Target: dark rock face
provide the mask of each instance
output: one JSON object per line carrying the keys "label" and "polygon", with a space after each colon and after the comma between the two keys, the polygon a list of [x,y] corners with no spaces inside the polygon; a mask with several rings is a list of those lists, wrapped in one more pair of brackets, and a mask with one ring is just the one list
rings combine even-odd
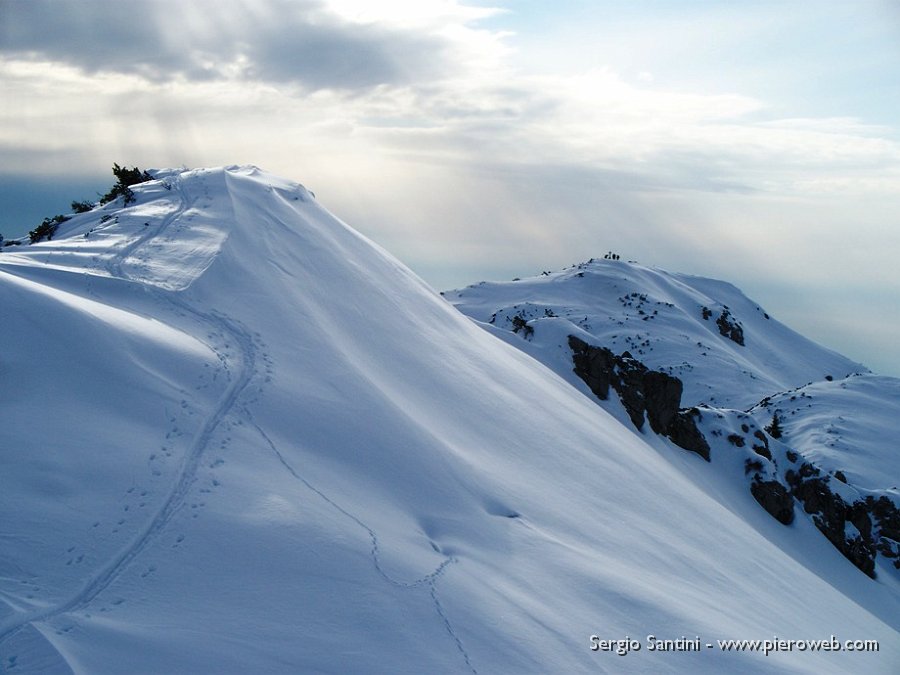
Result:
{"label": "dark rock face", "polygon": [[646,404],[644,388],[644,379],[647,369],[641,362],[633,358],[630,353],[626,351],[620,357],[614,357],[616,360],[614,369],[611,375],[611,384],[618,394],[633,424],[639,429],[643,427]]}
{"label": "dark rock face", "polygon": [[[875,578],[875,559],[879,553],[900,569],[900,511],[892,500],[883,496],[876,499],[870,496],[849,504],[829,487],[830,477],[790,449],[786,451],[787,460],[795,466],[785,472],[786,485],[770,473],[768,480],[761,476],[767,465],[771,468],[774,461],[768,437],[759,428],[752,433],[750,442],[756,458],[745,460],[745,474],[750,475],[750,492],[763,509],[784,525],[793,523],[795,499],[825,537],[853,564],[870,577]],[[568,336],[575,372],[600,400],[608,399],[610,387],[618,394],[634,426],[641,430],[646,419],[655,433],[667,436],[679,447],[696,453],[710,462],[710,446],[696,424],[702,414],[697,408],[679,409],[683,386],[680,380],[665,373],[650,370],[627,351],[618,356],[607,348],[592,346],[574,336]],[[746,438],[738,434],[731,434],[726,438],[734,448],[745,448]],[[835,479],[847,482],[842,472],[836,472]],[[773,419],[774,431],[780,436],[780,427]],[[749,434],[750,427],[744,423],[742,430]],[[742,333],[737,325],[738,334],[742,343]]]}
{"label": "dark rock face", "polygon": [[751,483],[750,489],[753,496],[760,505],[771,515],[784,525],[788,525],[792,523],[794,516],[793,510],[794,500],[788,490],[779,482],[775,480],[763,481],[758,479],[758,475]]}
{"label": "dark rock face", "polygon": [[771,462],[773,460],[766,435],[758,429],[752,434],[755,438],[762,442],[762,444],[755,443],[751,446],[755,453],[767,459]]}
{"label": "dark rock face", "polygon": [[681,380],[661,372],[648,370],[644,374],[643,381],[644,397],[647,413],[647,417],[652,430],[657,434],[664,433],[677,415],[680,405],[683,388]]}
{"label": "dark rock face", "polygon": [[878,524],[882,536],[890,538],[895,542],[900,542],[900,511],[891,500],[884,496],[879,497],[877,500],[870,496],[866,497],[866,504]]}
{"label": "dark rock face", "polygon": [[709,462],[709,446],[695,425],[694,414],[679,409],[683,386],[680,380],[665,373],[650,370],[627,351],[618,356],[606,348],[593,346],[574,336],[569,336],[569,345],[573,355],[574,371],[600,400],[607,400],[610,386],[616,391],[636,429],[643,429],[645,414],[654,433],[666,435],[682,448],[698,453]]}
{"label": "dark rock face", "polygon": [[[804,507],[805,512],[813,515],[812,520],[816,526],[836,548],[856,566],[870,577],[875,578],[874,566],[877,549],[870,513],[872,505],[860,500],[848,505],[841,496],[830,490],[827,477],[821,477],[819,470],[808,463],[804,463],[798,472],[788,471],[786,477],[791,486],[793,495]],[[853,524],[859,535],[848,535],[846,531],[846,523]],[[883,498],[889,504],[889,500]]]}
{"label": "dark rock face", "polygon": [[708,462],[710,461],[710,447],[704,436],[697,427],[696,420],[700,418],[701,413],[696,407],[685,410],[679,410],[667,428],[668,436],[675,444],[684,449],[698,454]]}
{"label": "dark rock face", "polygon": [[894,567],[900,570],[900,510],[887,496],[882,496],[875,500],[871,495],[866,497],[865,504],[878,530],[878,541],[877,548],[882,555],[893,560]]}
{"label": "dark rock face", "polygon": [[517,333],[521,330],[523,331],[523,335],[527,338],[533,335],[534,331],[533,327],[529,326],[524,318],[520,315],[516,315],[512,318],[513,332]]}
{"label": "dark rock face", "polygon": [[770,451],[766,447],[754,444],[752,448],[757,454],[765,458],[771,462],[773,459]]}
{"label": "dark rock face", "polygon": [[719,331],[721,335],[730,339],[741,346],[745,344],[744,340],[743,329],[739,322],[733,319],[727,306],[716,320]]}
{"label": "dark rock face", "polygon": [[758,473],[764,471],[764,464],[758,459],[749,459],[749,458],[745,460],[744,471],[745,475],[754,472]]}
{"label": "dark rock face", "polygon": [[574,370],[587,385],[593,394],[601,400],[607,400],[611,378],[616,359],[612,352],[606,348],[593,347],[573,336],[569,336],[569,345],[572,350]]}

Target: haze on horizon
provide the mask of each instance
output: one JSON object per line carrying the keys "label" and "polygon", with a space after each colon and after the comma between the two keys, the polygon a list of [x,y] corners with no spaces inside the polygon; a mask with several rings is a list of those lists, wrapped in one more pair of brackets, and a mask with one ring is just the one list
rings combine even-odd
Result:
{"label": "haze on horizon", "polygon": [[306,184],[330,210],[392,252],[438,289],[556,269],[614,250],[629,260],[732,282],[794,329],[884,374],[900,375],[898,298],[900,294],[900,123],[900,8],[887,0],[849,2],[661,0],[646,2],[459,2],[455,0],[367,3],[360,0],[222,0],[216,4],[167,0],[147,3],[94,0],[0,0],[0,233],[22,235],[44,217],[109,186],[112,161],[148,167],[253,163]]}

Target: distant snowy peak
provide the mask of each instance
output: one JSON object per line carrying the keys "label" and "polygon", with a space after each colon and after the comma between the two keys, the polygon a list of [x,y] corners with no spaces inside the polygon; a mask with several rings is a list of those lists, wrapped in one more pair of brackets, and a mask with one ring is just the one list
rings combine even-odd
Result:
{"label": "distant snowy peak", "polygon": [[716,481],[740,487],[730,505],[746,501],[747,490],[761,507],[783,525],[791,525],[799,512],[863,573],[897,583],[900,566],[900,467],[890,440],[900,435],[900,380],[863,373],[863,367],[804,338],[777,321],[730,284],[607,259],[591,261],[559,272],[507,283],[484,283],[444,294],[454,304],[496,334],[546,364],[645,438],[650,431],[710,462]]}
{"label": "distant snowy peak", "polygon": [[[799,335],[775,319],[731,284],[701,277],[671,273],[630,262],[594,259],[562,271],[509,282],[485,282],[443,294],[448,300],[473,319],[515,332],[541,350],[568,349],[561,336],[572,333],[590,344],[606,347],[618,355],[627,351],[650,368],[676,376],[684,381],[683,403],[746,408],[767,395],[830,377],[841,378],[853,373],[867,372],[866,368]],[[549,359],[562,364],[568,359]]]}

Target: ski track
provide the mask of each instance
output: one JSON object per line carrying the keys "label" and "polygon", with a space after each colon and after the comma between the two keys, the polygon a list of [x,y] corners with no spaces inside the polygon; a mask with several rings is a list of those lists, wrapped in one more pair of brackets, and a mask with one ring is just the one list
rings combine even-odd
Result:
{"label": "ski track", "polygon": [[[179,312],[213,328],[238,346],[239,355],[237,373],[195,437],[185,456],[178,476],[167,498],[150,522],[130,544],[93,575],[72,598],[56,606],[17,617],[0,625],[0,645],[28,624],[48,621],[63,614],[85,608],[103,591],[110,586],[161,533],[183,505],[194,482],[200,461],[215,431],[236,407],[242,394],[256,373],[257,347],[250,332],[239,322],[225,315],[214,312],[202,312],[191,306],[176,293],[148,286],[152,293]],[[400,581],[390,576],[381,564],[381,546],[376,532],[359,518],[341,506],[297,472],[254,418],[246,404],[240,410],[287,471],[323,501],[367,532],[371,542],[370,552],[373,564],[379,575],[392,586],[407,589],[427,586],[438,616],[471,672],[478,673],[438,598],[437,582],[451,564],[458,561],[449,556],[430,573],[411,581]],[[179,204],[156,228],[139,236],[116,253],[105,265],[111,277],[133,282],[123,268],[126,259],[148,241],[157,237],[182,216],[190,206],[177,177],[172,185],[177,192]],[[212,345],[207,345],[226,363],[226,357]]]}
{"label": "ski track", "polygon": [[308,489],[344,516],[366,531],[370,538],[372,545],[370,552],[374,566],[380,576],[391,585],[399,588],[410,589],[422,586],[427,586],[437,613],[451,638],[464,659],[469,670],[477,675],[477,671],[473,666],[469,656],[461,640],[454,630],[451,623],[438,598],[437,591],[437,582],[449,566],[458,560],[453,557],[448,557],[432,572],[412,581],[406,582],[395,579],[384,570],[380,560],[381,547],[376,532],[359,518],[341,506],[297,472],[280,451],[265,431],[257,424],[248,408],[244,407],[244,413],[251,425],[260,435],[285,469]]}
{"label": "ski track", "polygon": [[[248,332],[234,320],[214,313],[203,313],[193,308],[175,293],[151,287],[150,291],[177,310],[219,330],[221,334],[231,336],[240,353],[237,366],[231,369],[237,372],[193,440],[186,454],[177,478],[167,498],[155,515],[134,540],[91,576],[75,595],[61,604],[13,618],[0,625],[0,644],[30,623],[49,621],[62,614],[84,608],[124,572],[135,559],[154,541],[183,505],[193,483],[200,460],[215,431],[235,407],[240,396],[255,374],[255,346]],[[122,262],[142,244],[159,234],[186,211],[188,204],[180,186],[176,182],[180,203],[175,212],[165,218],[152,234],[146,233],[120,251],[105,265],[111,275],[126,281],[132,281],[122,270]],[[210,344],[211,349],[225,360],[224,356]]]}
{"label": "ski track", "polygon": [[107,269],[111,277],[130,280],[129,276],[123,271],[122,266],[126,259],[135,251],[148,241],[157,237],[185,213],[189,206],[182,187],[180,177],[176,177],[172,182],[163,181],[164,184],[169,186],[169,190],[175,189],[179,202],[174,211],[165,217],[155,229],[143,232],[133,241],[122,247],[106,264]]}

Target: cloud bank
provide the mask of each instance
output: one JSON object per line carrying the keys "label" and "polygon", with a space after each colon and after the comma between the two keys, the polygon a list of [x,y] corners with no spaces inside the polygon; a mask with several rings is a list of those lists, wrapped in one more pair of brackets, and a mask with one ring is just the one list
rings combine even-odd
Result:
{"label": "cloud bank", "polygon": [[[718,68],[716,86],[688,86],[665,75],[673,66],[660,60],[676,42],[683,56],[690,52],[668,28],[680,26],[693,36],[716,30],[718,56],[736,54],[744,43],[775,23],[773,17],[717,12],[704,29],[703,3],[691,3],[694,13],[670,26],[648,16],[629,18],[629,31],[646,24],[646,33],[634,37],[637,74],[603,62],[603,43],[627,55],[628,35],[587,43],[566,63],[552,62],[552,52],[567,53],[564,42],[535,49],[542,32],[514,34],[517,4],[504,11],[445,0],[369,3],[352,0],[303,0],[108,2],[96,0],[10,0],[0,3],[0,173],[37,176],[66,175],[77,169],[104,174],[113,160],[150,166],[254,163],[308,183],[328,207],[391,250],[439,288],[480,280],[517,276],[569,264],[613,249],[645,263],[729,278],[779,313],[777,288],[799,288],[810,303],[825,297],[819,290],[834,283],[853,283],[866,302],[845,301],[843,319],[810,310],[803,329],[819,321],[819,335],[845,335],[846,341],[829,343],[872,365],[878,361],[853,349],[852,328],[844,325],[859,307],[897,300],[900,278],[892,261],[900,249],[896,214],[900,212],[900,144],[896,127],[867,120],[862,109],[816,114],[765,98],[739,78],[726,87],[727,63]],[[900,338],[900,322],[884,326],[876,352]],[[569,24],[573,32],[601,34],[603,26]],[[816,51],[817,74],[828,68]],[[801,16],[794,2],[792,24]]]}
{"label": "cloud bank", "polygon": [[329,9],[326,3],[313,0],[219,0],[215,3],[191,3],[178,0],[157,0],[153,2],[58,2],[51,0],[14,1],[3,3],[0,49],[7,57],[38,61],[59,62],[74,66],[86,75],[115,73],[138,76],[158,84],[176,81],[196,82],[213,81],[255,82],[296,86],[306,90],[333,89],[353,91],[383,84],[398,85],[435,76],[448,67],[447,40],[439,35],[395,27],[376,21],[354,22]]}

